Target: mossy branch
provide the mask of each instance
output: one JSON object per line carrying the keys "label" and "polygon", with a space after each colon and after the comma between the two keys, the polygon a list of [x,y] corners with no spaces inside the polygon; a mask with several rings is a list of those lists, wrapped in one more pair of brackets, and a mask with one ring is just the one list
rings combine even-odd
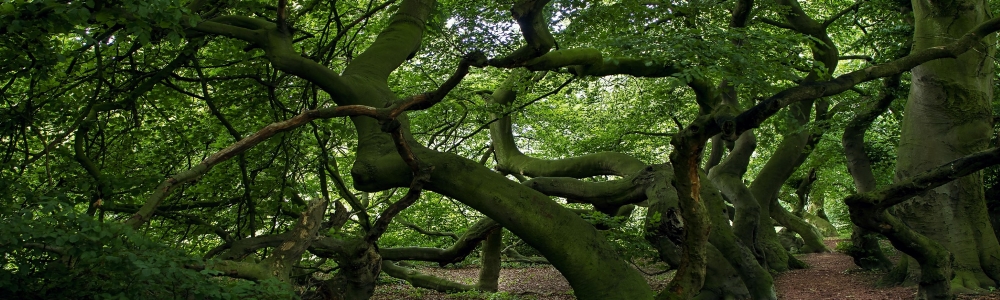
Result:
{"label": "mossy branch", "polygon": [[474,290],[476,286],[462,284],[445,279],[429,275],[423,274],[414,270],[399,266],[388,260],[383,260],[381,266],[383,272],[393,277],[405,280],[415,287],[424,288],[446,293],[451,292],[458,292]]}
{"label": "mossy branch", "polygon": [[[910,54],[902,58],[883,64],[873,66],[847,73],[830,80],[808,83],[787,89],[774,95],[748,110],[740,114],[737,118],[737,126],[739,132],[760,126],[763,122],[781,109],[793,103],[838,94],[848,90],[860,83],[905,72],[920,64],[930,61],[943,58],[955,58],[971,49],[986,47],[980,40],[1000,29],[1000,18],[994,18],[983,23],[948,45],[927,48]],[[721,130],[710,126],[706,130],[717,132]]]}
{"label": "mossy branch", "polygon": [[384,248],[379,251],[384,259],[393,261],[412,260],[437,262],[442,266],[463,261],[480,243],[487,238],[489,234],[501,227],[498,223],[488,218],[483,218],[477,222],[464,233],[457,240],[453,245],[446,249],[421,247]]}
{"label": "mossy branch", "polygon": [[525,62],[548,52],[556,44],[554,38],[548,28],[548,20],[543,11],[549,0],[520,0],[515,3],[511,9],[511,13],[518,25],[527,44],[520,47],[510,54],[489,60],[489,65],[497,67],[515,67],[519,66]]}

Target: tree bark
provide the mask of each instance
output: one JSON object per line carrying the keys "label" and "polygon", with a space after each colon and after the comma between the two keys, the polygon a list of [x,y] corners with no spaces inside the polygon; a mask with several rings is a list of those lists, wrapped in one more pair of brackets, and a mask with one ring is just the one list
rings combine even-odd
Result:
{"label": "tree bark", "polygon": [[[758,231],[768,267],[779,272],[801,267],[803,264],[788,253],[780,243],[771,218],[774,210],[783,209],[777,202],[777,197],[782,185],[792,174],[797,166],[793,166],[794,162],[802,153],[808,138],[808,132],[802,131],[785,134],[784,138],[775,151],[749,187],[754,197],[758,201],[761,208],[759,227]],[[800,125],[808,122],[810,108],[814,101],[807,101],[794,104],[793,114]]]}
{"label": "tree bark", "polygon": [[[886,111],[895,99],[893,89],[898,88],[900,83],[900,75],[895,75],[883,80],[883,87],[880,96],[872,108],[858,115],[847,124],[842,137],[842,144],[844,148],[847,168],[853,179],[857,193],[865,193],[875,190],[877,186],[870,159],[865,151],[865,141],[864,137],[867,130],[877,117]],[[852,227],[851,245],[847,252],[858,266],[865,269],[888,270],[892,267],[892,263],[885,255],[880,247],[878,234],[855,224]]]}
{"label": "tree bark", "polygon": [[[651,200],[644,223],[646,240],[656,249],[661,260],[673,268],[678,268],[682,260],[682,250],[681,245],[684,239],[684,225],[679,213],[679,200],[674,187],[661,180],[657,180],[647,191]],[[699,299],[724,299],[728,297],[737,299],[746,298],[750,295],[742,279],[723,253],[709,243],[705,250],[705,254],[708,258],[704,272],[706,280],[700,290],[694,293],[689,293],[688,297]],[[669,176],[672,170],[668,168],[658,173],[661,178]],[[670,296],[665,289],[657,299],[663,299]]]}
{"label": "tree bark", "polygon": [[[849,207],[852,220],[858,225],[885,235],[896,248],[914,258],[920,265],[918,299],[952,299],[952,289],[965,290],[960,284],[966,281],[954,275],[952,266],[955,258],[942,244],[912,229],[895,216],[888,213],[888,209],[919,195],[925,195],[934,190],[976,173],[983,168],[1000,164],[1000,148],[993,148],[986,151],[977,152],[935,167],[888,187],[864,194],[856,194],[848,197],[845,202]],[[899,265],[915,267],[912,263],[905,261]]]}
{"label": "tree bark", "polygon": [[483,291],[494,292],[498,292],[499,282],[499,277],[501,269],[501,254],[502,246],[503,228],[497,228],[490,233],[483,244],[482,256],[480,257],[481,267],[477,288]]}
{"label": "tree bark", "polygon": [[761,208],[759,203],[746,185],[743,180],[750,158],[756,147],[756,138],[752,130],[747,130],[735,142],[735,146],[728,156],[718,165],[710,171],[709,178],[732,203],[735,209],[732,226],[732,230],[741,243],[752,252],[760,264],[767,267],[767,261],[763,249],[763,244],[759,237]]}
{"label": "tree bark", "polygon": [[[974,46],[977,50],[961,54],[958,58],[932,61],[919,65],[912,70],[912,85],[903,120],[896,169],[896,180],[902,180],[949,161],[986,148],[992,131],[993,71],[995,49],[991,46],[993,38],[989,38]],[[990,224],[984,200],[981,171],[940,187],[896,207],[893,213],[914,230],[941,244],[953,255],[955,275],[950,283],[957,291],[972,290],[995,286],[1000,278],[1000,246]],[[913,2],[915,26],[914,37],[914,52],[947,44],[989,18],[989,8],[984,1],[941,1],[919,0]],[[911,275],[919,271],[911,261]],[[927,291],[928,297],[936,297],[932,291]]]}
{"label": "tree bark", "polygon": [[[710,243],[735,270],[742,280],[752,299],[764,300],[777,298],[771,274],[759,264],[754,252],[737,238],[729,224],[729,220],[725,213],[723,196],[707,176],[703,176],[703,186],[701,192],[712,226],[709,238]],[[710,256],[710,259],[716,259]]]}
{"label": "tree bark", "polygon": [[381,270],[387,274],[393,277],[405,280],[415,287],[424,288],[446,293],[453,292],[459,292],[472,290],[476,287],[455,282],[445,279],[420,273],[416,271],[399,266],[389,261],[382,261]]}

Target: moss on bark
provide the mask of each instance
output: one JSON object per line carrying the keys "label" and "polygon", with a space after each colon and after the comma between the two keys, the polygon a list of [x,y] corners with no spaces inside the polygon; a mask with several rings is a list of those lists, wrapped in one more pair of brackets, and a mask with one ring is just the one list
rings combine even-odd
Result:
{"label": "moss on bark", "polygon": [[[987,47],[992,39],[988,39],[985,43],[955,59],[937,60],[925,63],[913,69],[912,85],[903,120],[896,170],[896,180],[902,180],[939,165],[986,148],[992,131],[993,71],[993,47]],[[941,244],[954,255],[953,269],[957,272],[951,286],[957,290],[974,289],[992,286],[1000,279],[1000,261],[1000,245],[992,232],[984,201],[981,173],[975,173],[928,192],[896,207],[894,213],[914,230]],[[914,1],[914,51],[947,44],[989,18],[989,9],[983,1]],[[918,258],[922,271],[925,262]],[[911,266],[910,273],[919,270]]]}

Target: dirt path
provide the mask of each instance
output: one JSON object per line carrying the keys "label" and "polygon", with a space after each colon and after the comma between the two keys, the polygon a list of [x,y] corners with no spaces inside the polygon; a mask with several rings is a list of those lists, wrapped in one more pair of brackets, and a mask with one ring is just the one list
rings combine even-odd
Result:
{"label": "dirt path", "polygon": [[[852,258],[839,252],[832,253],[809,254],[798,257],[810,265],[810,269],[795,270],[782,273],[775,278],[775,283],[779,298],[787,300],[814,299],[898,300],[903,299],[914,299],[917,291],[916,286],[902,287],[875,287],[881,275],[870,272],[862,272],[853,262]],[[959,295],[957,299],[977,300],[1000,299],[1000,294],[993,293],[988,295]],[[826,240],[827,246],[831,249],[836,249],[837,240]]]}
{"label": "dirt path", "polygon": [[[879,300],[914,299],[916,292],[916,287],[896,287],[886,288],[874,287],[879,278],[878,274],[859,272],[851,257],[838,252],[833,253],[809,254],[798,257],[811,266],[807,269],[794,270],[779,274],[775,279],[775,284],[780,299],[794,300],[803,299],[842,299]],[[832,249],[836,249],[836,241],[828,240],[826,245]]]}
{"label": "dirt path", "polygon": [[[811,268],[786,272],[778,275],[774,280],[779,299],[788,300],[849,299],[854,300],[892,300],[915,299],[916,287],[876,287],[880,274],[859,271],[849,256],[836,252],[832,253],[802,255],[798,257],[809,264]],[[424,289],[416,289],[399,280],[390,279],[391,283],[377,286],[374,299],[523,299],[554,300],[573,299],[572,290],[564,278],[552,266],[537,266],[533,267],[503,269],[500,278],[501,297],[491,297],[475,292],[471,292],[458,295],[450,295]],[[441,269],[437,268],[422,268],[421,272],[469,284],[474,283],[478,276],[478,267]],[[961,295],[956,299],[969,300],[1000,300],[1000,294],[996,293],[988,295]],[[663,275],[647,277],[647,281],[657,290],[662,289],[669,278]],[[828,239],[828,246],[835,250],[837,241]]]}

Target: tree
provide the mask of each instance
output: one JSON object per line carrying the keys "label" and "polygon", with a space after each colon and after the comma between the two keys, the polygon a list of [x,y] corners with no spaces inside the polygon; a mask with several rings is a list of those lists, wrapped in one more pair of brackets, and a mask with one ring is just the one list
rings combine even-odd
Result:
{"label": "tree", "polygon": [[[903,120],[896,170],[898,179],[902,180],[933,167],[987,148],[991,137],[993,92],[992,59],[993,47],[984,47],[978,51],[966,53],[956,59],[942,60],[925,63],[913,69],[912,85]],[[895,212],[908,226],[942,244],[955,257],[952,266],[956,274],[951,286],[958,288],[979,289],[983,286],[994,286],[1000,277],[1000,266],[996,265],[1000,256],[1000,248],[995,235],[975,233],[990,227],[983,195],[982,174],[976,173],[957,180],[898,206]],[[913,4],[915,22],[914,49],[919,50],[946,44],[945,36],[959,36],[987,19],[989,8],[984,2],[941,3],[934,1],[920,1]],[[940,27],[945,23],[952,24],[947,27]]]}
{"label": "tree", "polygon": [[[995,150],[985,152],[985,135],[953,142],[969,148],[931,159],[914,154],[915,142],[929,139],[916,107],[942,93],[961,92],[976,105],[956,105],[956,111],[988,112],[992,68],[975,68],[979,91],[950,85],[921,85],[923,78],[957,75],[955,57],[965,66],[977,66],[993,52],[983,41],[1000,23],[986,18],[982,2],[951,11],[934,5],[914,7],[914,50],[895,58],[882,48],[856,45],[910,34],[889,30],[900,21],[892,1],[825,3],[730,1],[721,6],[706,2],[666,3],[519,0],[512,4],[474,4],[432,0],[250,2],[153,0],[134,2],[14,2],[1,4],[4,59],[3,151],[0,192],[20,201],[3,203],[2,215],[27,225],[10,230],[23,238],[2,244],[16,253],[3,266],[30,263],[10,276],[34,280],[29,270],[77,269],[71,261],[87,261],[95,256],[67,251],[75,244],[41,232],[79,217],[127,236],[137,230],[187,255],[177,276],[210,286],[173,295],[216,297],[215,275],[300,288],[302,298],[369,299],[382,272],[422,287],[444,291],[495,290],[505,230],[534,249],[565,276],[580,299],[776,298],[770,272],[803,267],[777,239],[775,223],[804,238],[803,252],[827,252],[818,230],[778,202],[787,181],[798,173],[813,185],[811,167],[828,162],[813,158],[826,133],[875,89],[866,82],[888,77],[891,83],[914,67],[900,145],[897,184],[878,189],[861,188],[845,201],[857,226],[883,234],[922,267],[921,298],[950,298],[948,251],[956,252],[956,267],[978,266],[988,278],[959,272],[960,283],[972,288],[994,285],[996,239],[985,239],[975,256],[957,243],[945,243],[939,227],[917,225],[929,212],[910,209],[904,224],[886,210],[899,203],[941,203],[929,198],[906,202],[907,197],[996,163]],[[643,243],[678,272],[667,288],[653,292],[610,232],[629,230],[628,222],[641,224]],[[403,261],[461,263],[483,241],[483,272],[476,286],[425,275],[404,266]],[[953,228],[992,232],[982,204],[981,178],[974,174],[953,184],[979,198],[949,195],[983,208],[972,223]],[[991,114],[960,128],[959,133],[980,134]],[[878,53],[861,64],[841,50]],[[884,96],[870,116],[873,121],[895,98]],[[942,33],[936,18],[962,20]],[[182,254],[156,262],[175,269]],[[44,286],[10,295],[43,295]],[[151,264],[142,262],[120,267],[122,273]],[[73,218],[44,219],[54,209]],[[422,226],[444,222],[453,233]],[[915,174],[948,162],[957,167]],[[845,149],[856,183],[859,172]],[[409,237],[404,225],[422,235]]]}

